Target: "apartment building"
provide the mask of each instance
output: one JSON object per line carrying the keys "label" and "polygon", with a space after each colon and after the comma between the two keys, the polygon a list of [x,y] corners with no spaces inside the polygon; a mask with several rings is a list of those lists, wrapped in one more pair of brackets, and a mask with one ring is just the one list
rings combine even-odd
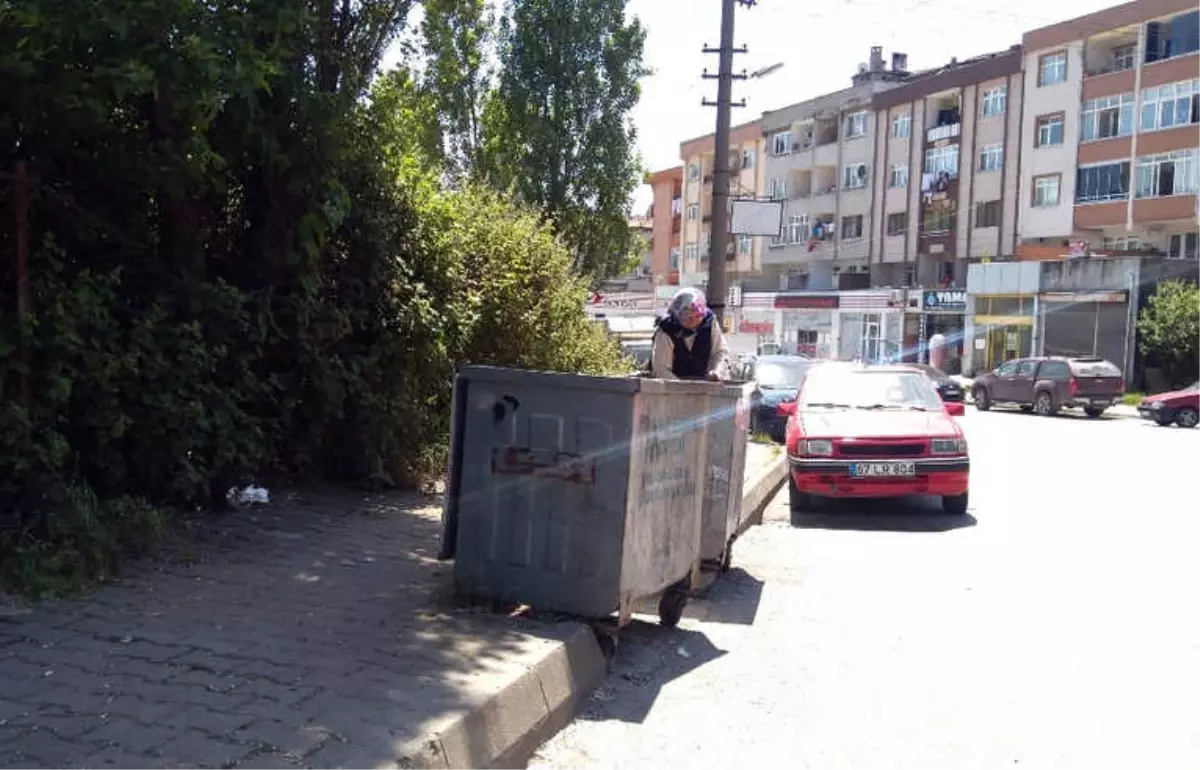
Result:
{"label": "apartment building", "polygon": [[679,285],[681,262],[680,240],[682,233],[683,201],[683,166],[679,166],[647,174],[646,184],[650,186],[653,194],[650,215],[651,225],[650,272],[657,285]]}
{"label": "apartment building", "polygon": [[951,361],[961,360],[965,322],[967,265],[974,260],[1012,256],[1016,237],[1019,140],[1023,86],[1021,50],[1017,45],[1006,51],[984,55],[920,73],[910,81],[873,95],[872,107],[876,132],[873,166],[880,171],[872,178],[874,201],[870,226],[872,285],[909,288],[901,346],[906,358],[921,360],[927,339],[939,333],[949,342]]}
{"label": "apartment building", "polygon": [[1023,118],[1018,259],[1054,259],[1091,253],[1155,255],[1195,259],[1198,251],[1197,198],[1200,178],[1200,15],[1195,0],[1139,0],[1024,34],[1026,110]]}
{"label": "apartment building", "polygon": [[[680,156],[683,161],[683,223],[680,242],[682,256],[679,281],[683,285],[703,287],[707,285],[707,276],[711,245],[712,187],[715,152],[714,135],[709,135],[681,142]],[[763,175],[762,160],[764,143],[760,119],[730,128],[730,197],[761,195]],[[748,236],[733,236],[727,256],[727,275],[732,286],[743,278],[757,273],[760,267],[761,239]]]}
{"label": "apartment building", "polygon": [[762,129],[765,139],[765,194],[784,201],[784,227],[780,236],[769,242],[762,256],[763,272],[757,289],[860,289],[869,286],[872,207],[872,182],[879,174],[874,160],[875,115],[872,109],[872,96],[911,78],[905,54],[893,54],[890,68],[886,68],[881,47],[871,48],[869,64],[861,65],[849,88],[763,114]]}

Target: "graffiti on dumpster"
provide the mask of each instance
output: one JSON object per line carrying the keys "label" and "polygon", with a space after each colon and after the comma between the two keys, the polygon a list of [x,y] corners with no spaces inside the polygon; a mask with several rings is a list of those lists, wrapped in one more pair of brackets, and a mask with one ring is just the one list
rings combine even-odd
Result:
{"label": "graffiti on dumpster", "polygon": [[595,461],[581,456],[550,449],[534,449],[526,447],[495,447],[492,452],[491,467],[492,473],[498,475],[529,476],[567,481],[572,483],[594,485],[596,481]]}
{"label": "graffiti on dumpster", "polygon": [[678,427],[672,420],[655,420],[648,414],[643,414],[639,421],[642,435],[646,437],[641,478],[641,492],[640,499],[643,504],[674,500],[696,494],[696,479],[693,469],[686,466],[687,446],[684,435],[677,433]]}
{"label": "graffiti on dumpster", "polygon": [[710,464],[708,469],[707,482],[705,493],[706,499],[713,500],[727,500],[730,492],[730,475],[728,469],[720,466]]}

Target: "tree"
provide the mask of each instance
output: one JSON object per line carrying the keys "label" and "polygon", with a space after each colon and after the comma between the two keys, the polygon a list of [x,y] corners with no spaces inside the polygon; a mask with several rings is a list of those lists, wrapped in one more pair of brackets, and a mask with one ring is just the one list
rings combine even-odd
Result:
{"label": "tree", "polygon": [[493,84],[494,70],[493,66],[496,18],[493,6],[488,0],[426,0],[421,28],[426,68],[424,87],[437,103],[437,125],[440,130],[447,169],[453,177],[468,174],[477,167],[482,139],[482,108]]}
{"label": "tree", "polygon": [[1162,367],[1173,385],[1181,385],[1194,381],[1200,359],[1200,291],[1195,284],[1183,280],[1173,279],[1160,283],[1139,316],[1138,331],[1141,336],[1140,346],[1147,359],[1148,364]]}
{"label": "tree", "polygon": [[639,99],[639,80],[647,71],[642,63],[645,33],[637,19],[626,20],[626,0],[509,0],[506,19],[500,28],[499,59],[502,67],[497,88],[484,105],[485,144],[482,155],[482,173],[495,187],[512,190],[523,202],[541,207],[574,254],[576,268],[594,282],[626,270],[636,253],[636,238],[627,224],[632,195],[642,175],[635,149],[635,132],[628,115]]}

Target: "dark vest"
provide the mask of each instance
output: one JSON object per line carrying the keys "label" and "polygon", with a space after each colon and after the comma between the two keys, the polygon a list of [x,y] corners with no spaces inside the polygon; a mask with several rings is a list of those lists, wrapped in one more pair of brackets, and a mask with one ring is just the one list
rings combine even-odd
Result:
{"label": "dark vest", "polygon": [[[669,316],[663,318],[659,321],[657,333],[666,333],[673,343],[672,373],[680,379],[702,379],[707,376],[712,346],[712,326],[715,316],[710,311],[700,325],[694,330],[685,329],[677,320]],[[684,340],[693,334],[695,338],[690,351]]]}

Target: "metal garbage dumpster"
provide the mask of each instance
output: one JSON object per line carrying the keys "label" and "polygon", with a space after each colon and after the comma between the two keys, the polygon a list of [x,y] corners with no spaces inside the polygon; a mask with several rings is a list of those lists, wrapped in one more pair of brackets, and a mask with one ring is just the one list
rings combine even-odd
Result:
{"label": "metal garbage dumpster", "polygon": [[635,604],[658,596],[661,622],[676,625],[682,614],[692,573],[699,566],[700,512],[704,493],[707,396],[714,386],[707,383],[588,376],[472,366],[459,370],[454,386],[450,463],[443,520],[442,559],[453,558],[456,587],[468,594],[599,619],[618,611],[620,625],[627,623]]}
{"label": "metal garbage dumpster", "polygon": [[725,571],[729,570],[733,542],[750,523],[743,519],[742,499],[749,428],[750,395],[754,387],[752,383],[721,385],[709,385],[707,414],[706,467],[707,471],[701,518],[701,557],[704,562]]}

